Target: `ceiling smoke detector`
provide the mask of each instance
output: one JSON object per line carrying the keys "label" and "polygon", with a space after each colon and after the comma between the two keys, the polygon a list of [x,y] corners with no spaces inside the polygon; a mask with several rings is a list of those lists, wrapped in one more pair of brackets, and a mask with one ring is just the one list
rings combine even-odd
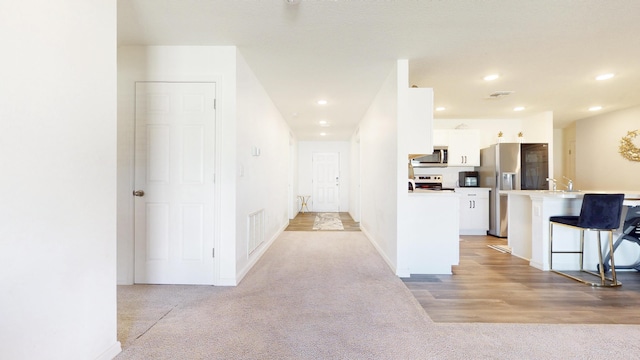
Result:
{"label": "ceiling smoke detector", "polygon": [[489,99],[500,99],[512,94],[515,91],[497,91],[492,93],[486,98]]}
{"label": "ceiling smoke detector", "polygon": [[285,3],[289,5],[296,5],[300,3],[300,0],[284,0]]}

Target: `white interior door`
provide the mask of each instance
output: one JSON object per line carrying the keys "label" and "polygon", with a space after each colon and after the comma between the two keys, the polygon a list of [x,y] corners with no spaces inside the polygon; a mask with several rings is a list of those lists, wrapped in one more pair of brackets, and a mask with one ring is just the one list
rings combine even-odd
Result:
{"label": "white interior door", "polygon": [[135,282],[157,284],[214,284],[214,270],[213,248],[214,240],[214,195],[215,83],[153,83],[136,83],[135,132],[135,189],[138,193],[135,198]]}
{"label": "white interior door", "polygon": [[313,181],[313,192],[311,200],[312,206],[314,212],[339,212],[339,193],[340,188],[339,167],[339,153],[315,153],[312,155]]}

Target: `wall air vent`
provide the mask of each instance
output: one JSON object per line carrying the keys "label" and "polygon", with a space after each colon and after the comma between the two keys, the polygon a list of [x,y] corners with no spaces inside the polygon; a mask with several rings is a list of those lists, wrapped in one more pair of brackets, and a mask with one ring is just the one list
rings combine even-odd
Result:
{"label": "wall air vent", "polygon": [[489,99],[500,99],[505,97],[514,93],[514,91],[497,91],[492,93],[486,98]]}
{"label": "wall air vent", "polygon": [[253,251],[257,249],[259,245],[263,243],[265,235],[264,209],[261,209],[248,215],[247,222],[248,227],[247,256],[250,256]]}

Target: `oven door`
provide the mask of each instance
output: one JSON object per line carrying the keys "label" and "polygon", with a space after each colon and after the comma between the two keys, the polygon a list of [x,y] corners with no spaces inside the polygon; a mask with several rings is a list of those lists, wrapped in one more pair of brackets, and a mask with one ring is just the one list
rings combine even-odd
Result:
{"label": "oven door", "polygon": [[442,189],[442,185],[441,183],[423,182],[416,181],[415,184],[415,189],[432,190],[440,190]]}

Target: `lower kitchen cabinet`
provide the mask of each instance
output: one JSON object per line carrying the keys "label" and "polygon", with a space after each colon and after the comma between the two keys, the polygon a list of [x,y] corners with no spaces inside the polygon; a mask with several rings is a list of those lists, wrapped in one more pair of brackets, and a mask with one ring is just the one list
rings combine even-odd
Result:
{"label": "lower kitchen cabinet", "polygon": [[489,228],[489,188],[456,188],[454,192],[460,193],[459,230],[459,235],[486,235]]}

